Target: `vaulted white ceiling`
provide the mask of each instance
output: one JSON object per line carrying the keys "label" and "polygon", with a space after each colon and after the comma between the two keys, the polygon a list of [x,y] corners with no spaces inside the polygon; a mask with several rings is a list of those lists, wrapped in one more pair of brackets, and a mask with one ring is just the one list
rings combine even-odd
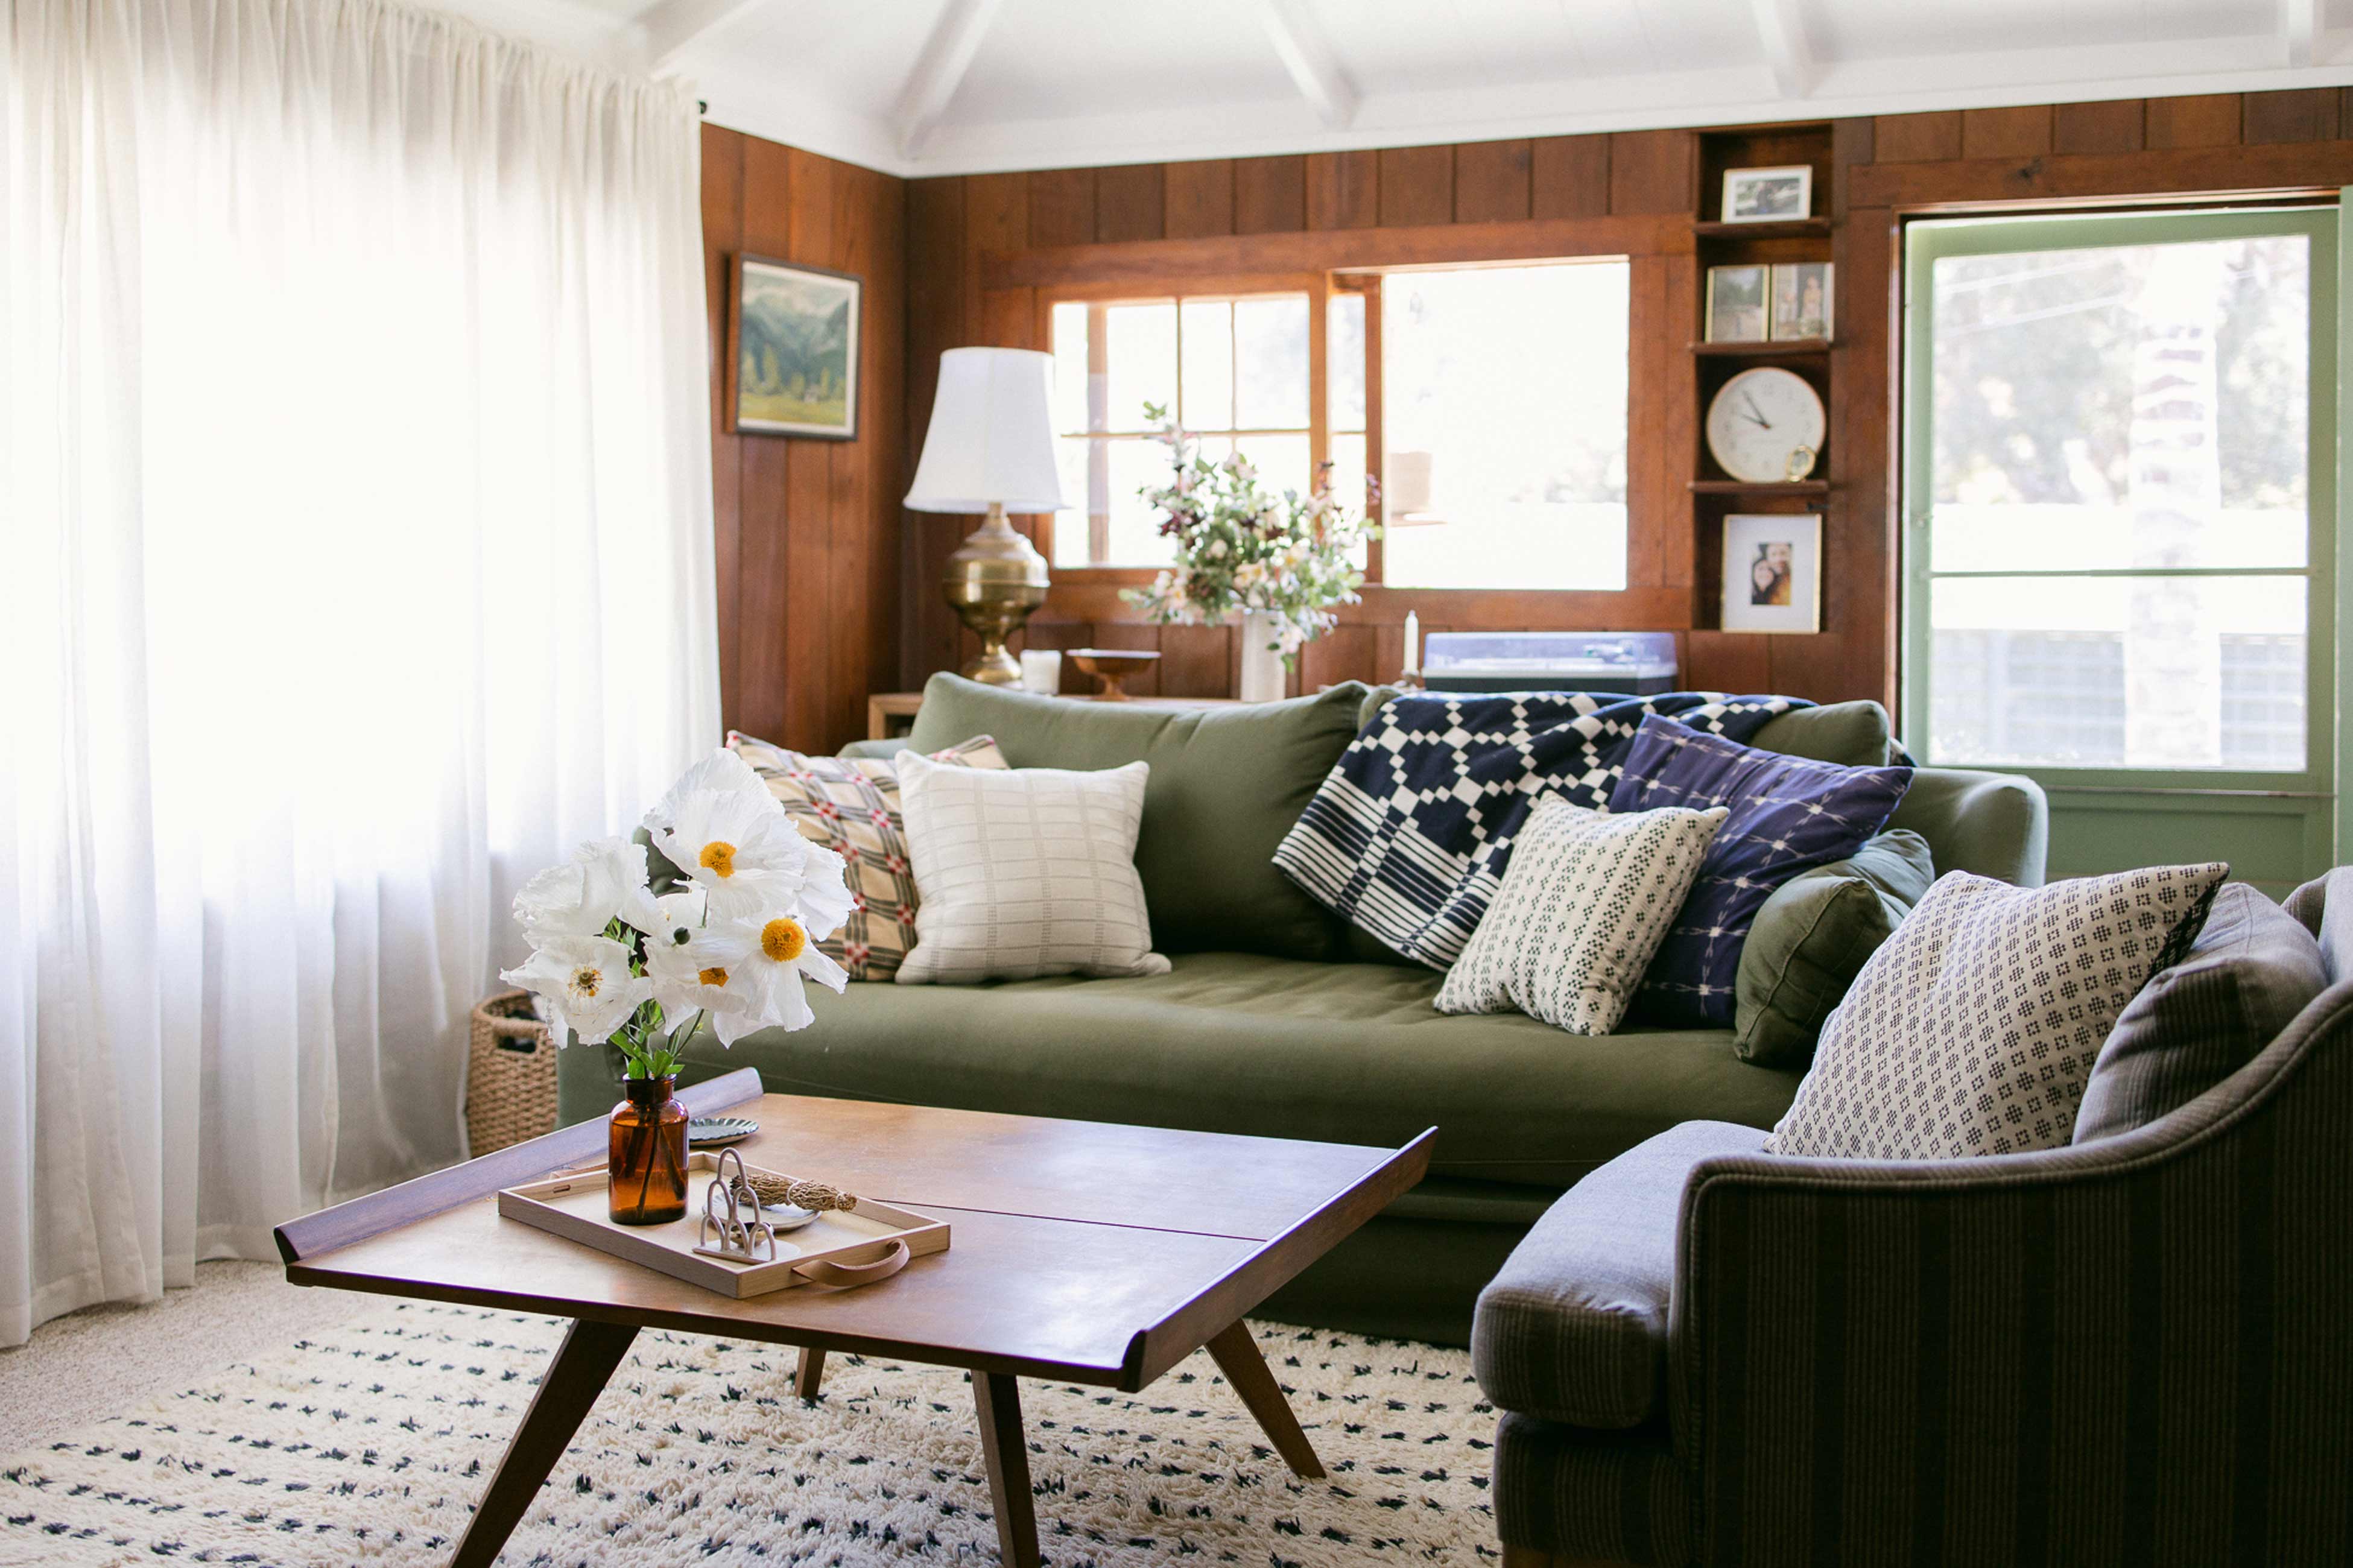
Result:
{"label": "vaulted white ceiling", "polygon": [[2353,82],[2353,0],[442,0],[450,8],[622,67],[677,75],[695,84],[714,122],[900,174],[955,174],[2147,95],[2328,86]]}

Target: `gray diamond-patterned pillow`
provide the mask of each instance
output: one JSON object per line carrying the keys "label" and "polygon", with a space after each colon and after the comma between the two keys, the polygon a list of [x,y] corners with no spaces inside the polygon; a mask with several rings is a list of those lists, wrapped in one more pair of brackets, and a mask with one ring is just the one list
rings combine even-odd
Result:
{"label": "gray diamond-patterned pillow", "polygon": [[1434,1001],[1438,1010],[1451,1015],[1519,1010],[1577,1035],[1607,1035],[1620,1021],[1646,967],[1688,893],[1711,839],[1728,814],[1725,809],[1670,808],[1614,816],[1584,808],[1554,795],[1538,799],[1520,830],[1515,852],[1493,899]]}
{"label": "gray diamond-patterned pillow", "polygon": [[1945,875],[1868,962],[1823,1030],[1812,1068],[1765,1149],[1791,1155],[1888,1159],[1942,1159],[2052,1148],[2067,1144],[2093,1062],[2119,1015],[2152,975],[2186,953],[2229,867],[2220,864],[2151,868],[2027,889],[1959,871]]}

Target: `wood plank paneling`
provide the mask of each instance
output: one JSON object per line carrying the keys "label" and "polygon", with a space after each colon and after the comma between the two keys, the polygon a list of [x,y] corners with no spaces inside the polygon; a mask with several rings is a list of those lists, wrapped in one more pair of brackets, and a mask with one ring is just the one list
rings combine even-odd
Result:
{"label": "wood plank paneling", "polygon": [[2052,151],[2062,154],[2128,153],[2140,151],[2144,144],[2145,100],[2130,99],[2120,100],[2058,105],[2054,111]]}
{"label": "wood plank paneling", "polygon": [[1317,230],[1370,227],[1379,225],[1379,154],[1372,151],[1310,154],[1305,163],[1306,227]]}
{"label": "wood plank paneling", "polygon": [[1378,213],[1380,226],[1408,226],[1453,222],[1454,148],[1441,145],[1382,150],[1378,154]]}
{"label": "wood plank paneling", "polygon": [[2236,145],[2240,140],[2242,115],[2241,94],[2211,94],[2147,99],[2144,146],[2151,151]]}
{"label": "wood plank paneling", "polygon": [[2337,135],[2337,89],[2329,89],[2253,92],[2243,95],[2242,141],[2248,145],[2334,140]]}
{"label": "wood plank paneling", "polygon": [[1523,221],[1531,217],[1532,144],[1526,140],[1462,144],[1455,150],[1453,172],[1453,220],[1459,222]]}
{"label": "wood plank paneling", "polygon": [[1029,222],[1027,243],[1032,248],[1087,243],[1096,239],[1096,169],[1036,171],[1026,176]]}
{"label": "wood plank paneling", "polygon": [[1531,142],[1532,216],[1538,219],[1602,216],[1609,210],[1610,141],[1605,135],[1543,137]]}
{"label": "wood plank paneling", "polygon": [[1210,237],[1234,233],[1234,163],[1229,159],[1169,164],[1166,169],[1165,233],[1170,238]]}
{"label": "wood plank paneling", "polygon": [[1609,209],[1613,216],[1694,212],[1693,135],[1683,131],[1616,132],[1609,137],[1610,190]]}
{"label": "wood plank paneling", "polygon": [[1101,168],[1096,178],[1096,214],[1093,238],[1100,242],[1123,242],[1158,239],[1165,235],[1165,177],[1162,164]]}
{"label": "wood plank paneling", "polygon": [[1957,110],[1877,116],[1874,131],[1876,163],[1887,163],[1951,160],[1962,156],[1963,136],[1962,116]]}
{"label": "wood plank paneling", "polygon": [[1968,158],[1988,157],[2030,157],[2051,152],[2052,138],[2052,111],[2047,105],[1965,110],[1962,119],[1962,156]]}
{"label": "wood plank paneling", "polygon": [[1303,154],[1241,159],[1233,162],[1233,233],[1243,235],[1296,231],[1307,227],[1307,159]]}

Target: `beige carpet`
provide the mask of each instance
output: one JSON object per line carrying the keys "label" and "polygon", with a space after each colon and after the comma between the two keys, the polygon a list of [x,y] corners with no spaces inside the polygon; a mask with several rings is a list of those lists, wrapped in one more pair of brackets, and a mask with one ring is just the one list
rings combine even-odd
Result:
{"label": "beige carpet", "polygon": [[[379,1306],[0,1464],[0,1563],[121,1564],[163,1561],[280,1564],[287,1568],[444,1562],[547,1362],[560,1326],[548,1319],[422,1303]],[[502,1563],[559,1568],[623,1563],[654,1568],[994,1563],[997,1552],[967,1384],[960,1373],[866,1358],[832,1358],[823,1401],[810,1407],[791,1396],[789,1351],[704,1337],[643,1334],[509,1545]],[[1485,1492],[1494,1415],[1480,1398],[1465,1352],[1261,1323],[1258,1338],[1332,1475],[1304,1483],[1287,1472],[1205,1355],[1195,1357],[1139,1397],[1024,1381],[1023,1394],[1044,1556],[1049,1563],[1115,1568],[1196,1561],[1322,1568],[1368,1563],[1472,1563],[1497,1558]]]}

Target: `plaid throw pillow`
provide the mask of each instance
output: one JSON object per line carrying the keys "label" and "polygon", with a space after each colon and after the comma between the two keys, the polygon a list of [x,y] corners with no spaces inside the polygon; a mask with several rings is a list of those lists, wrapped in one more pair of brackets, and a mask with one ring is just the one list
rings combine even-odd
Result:
{"label": "plaid throw pillow", "polygon": [[[914,943],[918,895],[910,858],[897,777],[889,760],[806,755],[731,731],[725,743],[758,773],[805,837],[840,854],[847,863],[853,908],[841,931],[818,943],[819,950],[841,963],[852,980],[891,980]],[[980,736],[930,754],[937,763],[1004,770],[1010,765],[991,737]]]}

